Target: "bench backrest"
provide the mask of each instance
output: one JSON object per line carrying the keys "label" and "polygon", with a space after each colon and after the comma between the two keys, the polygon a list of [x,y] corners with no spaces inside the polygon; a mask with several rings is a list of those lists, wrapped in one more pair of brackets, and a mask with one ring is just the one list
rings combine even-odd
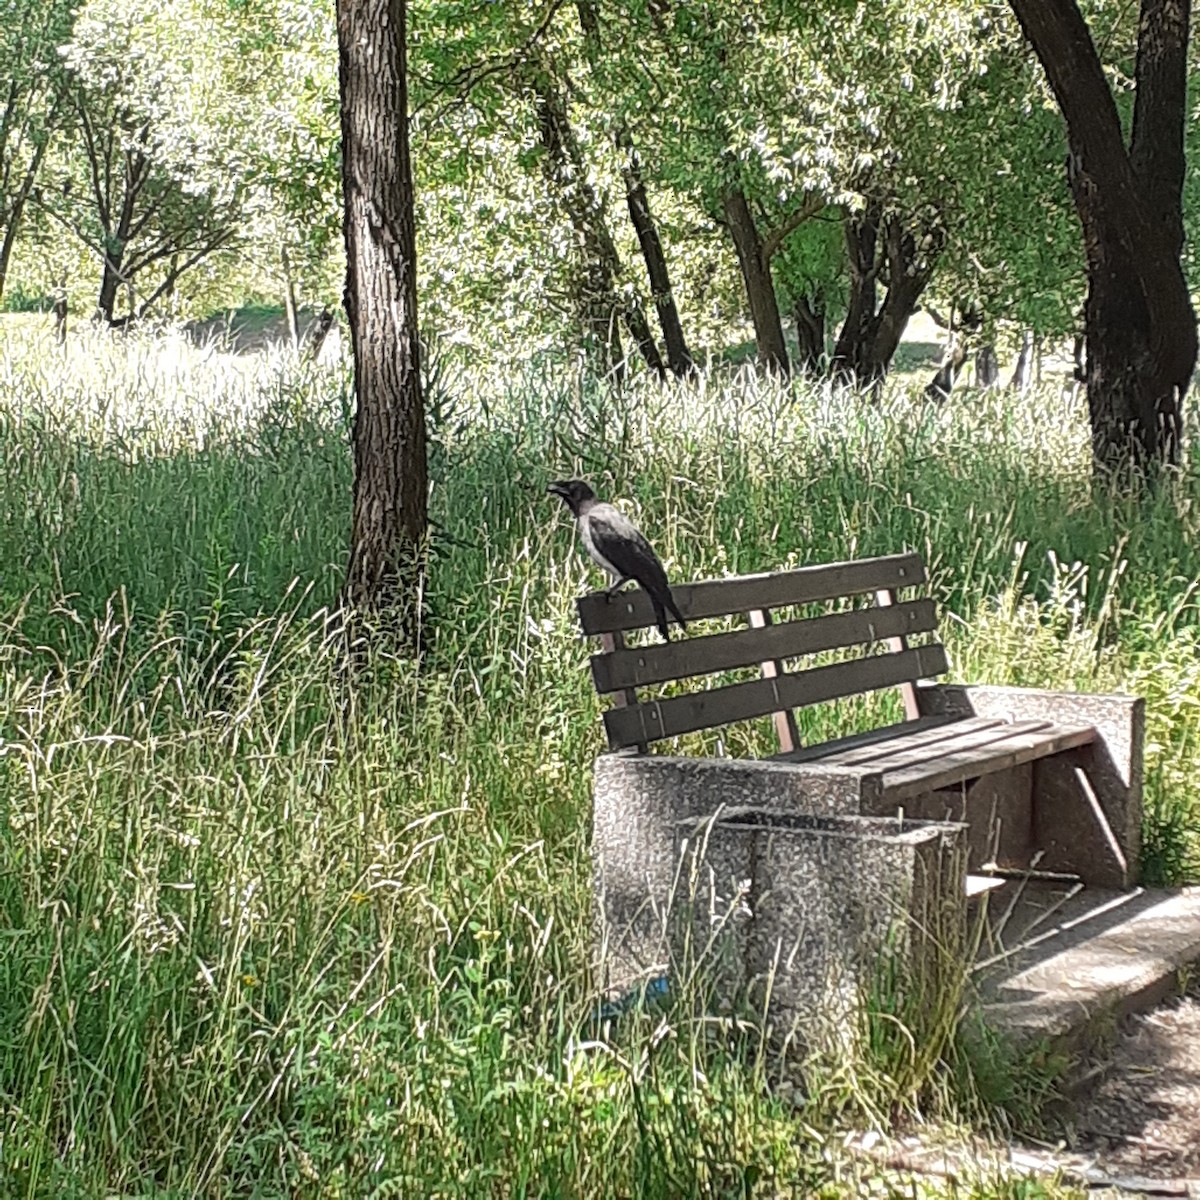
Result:
{"label": "bench backrest", "polygon": [[[642,747],[664,738],[773,714],[783,751],[798,747],[794,708],[898,685],[903,691],[907,717],[917,717],[915,681],[945,673],[948,665],[943,647],[935,642],[909,648],[907,636],[937,631],[934,601],[924,598],[897,601],[897,591],[925,583],[926,573],[921,557],[915,553],[804,567],[796,570],[675,585],[671,590],[682,615],[689,621],[742,614],[750,627],[700,636],[679,636],[672,642],[628,647],[623,634],[655,625],[649,597],[638,588],[612,598],[596,592],[578,600],[583,633],[602,637],[604,650],[591,658],[597,692],[615,696],[615,706],[603,714],[610,748]],[[760,667],[762,677],[659,699],[639,700],[637,689],[747,667]],[[873,605],[780,623],[772,621],[772,610],[866,595]],[[825,651],[862,647],[861,656],[789,672],[785,662]]]}

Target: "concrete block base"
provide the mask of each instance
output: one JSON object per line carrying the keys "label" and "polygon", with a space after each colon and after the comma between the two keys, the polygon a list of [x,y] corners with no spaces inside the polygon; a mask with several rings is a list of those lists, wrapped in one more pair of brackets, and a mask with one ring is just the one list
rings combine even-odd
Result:
{"label": "concrete block base", "polygon": [[931,1009],[948,993],[955,1003],[965,963],[966,903],[964,888],[966,829],[958,825],[893,818],[827,817],[745,809],[680,822],[676,835],[682,882],[669,922],[672,977],[710,990],[704,998],[707,1010],[764,1014],[776,1040],[786,1040],[818,1020],[842,1025],[875,990],[900,989],[904,996],[885,999]]}
{"label": "concrete block base", "polygon": [[816,815],[856,815],[861,809],[862,781],[856,772],[798,770],[787,765],[755,761],[619,754],[603,754],[596,760],[592,846],[600,984],[607,994],[622,993],[663,973],[667,966],[667,919],[682,887],[676,835],[681,822],[702,820],[726,809],[752,808],[773,812]]}
{"label": "concrete block base", "polygon": [[1088,885],[1121,888],[1137,884],[1141,836],[1145,707],[1142,698],[1122,695],[1103,695],[981,685],[924,684],[917,688],[919,708],[924,715],[978,716],[1020,720],[1036,719],[1093,725],[1100,736],[1093,744],[1033,763],[1031,847],[1038,853],[1038,869],[1076,874]]}

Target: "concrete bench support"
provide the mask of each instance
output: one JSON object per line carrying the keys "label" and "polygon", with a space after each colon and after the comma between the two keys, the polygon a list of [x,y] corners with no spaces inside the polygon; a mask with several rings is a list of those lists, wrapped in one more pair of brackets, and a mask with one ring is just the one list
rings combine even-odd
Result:
{"label": "concrete bench support", "polygon": [[671,924],[672,974],[711,988],[708,1009],[764,1013],[777,1041],[803,1032],[812,1020],[844,1025],[874,987],[899,989],[894,1001],[932,1012],[948,995],[954,1004],[963,978],[966,901],[963,885],[966,829],[959,825],[892,818],[810,816],[747,808],[726,812],[709,821],[683,821],[676,831],[685,902],[675,904]]}
{"label": "concrete bench support", "polygon": [[808,815],[849,815],[862,811],[864,787],[871,798],[871,779],[858,772],[746,760],[707,759],[615,753],[598,756],[595,766],[592,850],[600,948],[600,981],[606,992],[623,991],[663,972],[667,964],[667,916],[681,885],[676,839],[680,822],[710,818],[723,808],[747,808]]}
{"label": "concrete bench support", "polygon": [[[1077,874],[1085,884],[1123,889],[1137,884],[1141,837],[1145,708],[1142,698],[1120,695],[1096,695],[989,686],[928,684],[916,687],[923,716],[995,717],[1015,720],[1041,719],[1094,725],[1099,735],[1093,743],[1032,763],[1032,778],[1022,794],[1031,797],[1028,843],[1038,855],[1038,869]],[[1008,794],[996,797],[999,810],[1014,807]],[[1000,838],[1018,838],[1017,832],[1002,833]],[[920,809],[921,815],[933,815],[927,804]]]}

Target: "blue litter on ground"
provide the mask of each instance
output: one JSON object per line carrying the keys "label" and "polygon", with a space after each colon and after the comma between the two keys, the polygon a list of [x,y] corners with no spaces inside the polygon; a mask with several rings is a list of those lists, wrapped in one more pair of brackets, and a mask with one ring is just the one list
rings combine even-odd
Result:
{"label": "blue litter on ground", "polygon": [[650,1001],[661,999],[669,994],[669,979],[664,975],[650,980],[626,993],[617,999],[604,1003],[598,1007],[596,1014],[598,1020],[610,1020],[623,1015],[634,1008]]}

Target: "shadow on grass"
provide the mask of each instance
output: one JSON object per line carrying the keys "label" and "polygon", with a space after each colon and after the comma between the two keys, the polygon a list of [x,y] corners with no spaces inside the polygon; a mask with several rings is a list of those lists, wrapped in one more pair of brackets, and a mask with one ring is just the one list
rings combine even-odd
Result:
{"label": "shadow on grass", "polygon": [[[238,308],[216,313],[202,319],[188,322],[183,327],[184,335],[195,345],[201,347],[216,345],[227,352],[242,355],[256,354],[269,347],[285,347],[291,344],[285,311],[281,305],[244,305]],[[319,310],[303,308],[297,312],[298,328],[302,341],[319,317]],[[331,331],[331,336],[339,336]]]}

